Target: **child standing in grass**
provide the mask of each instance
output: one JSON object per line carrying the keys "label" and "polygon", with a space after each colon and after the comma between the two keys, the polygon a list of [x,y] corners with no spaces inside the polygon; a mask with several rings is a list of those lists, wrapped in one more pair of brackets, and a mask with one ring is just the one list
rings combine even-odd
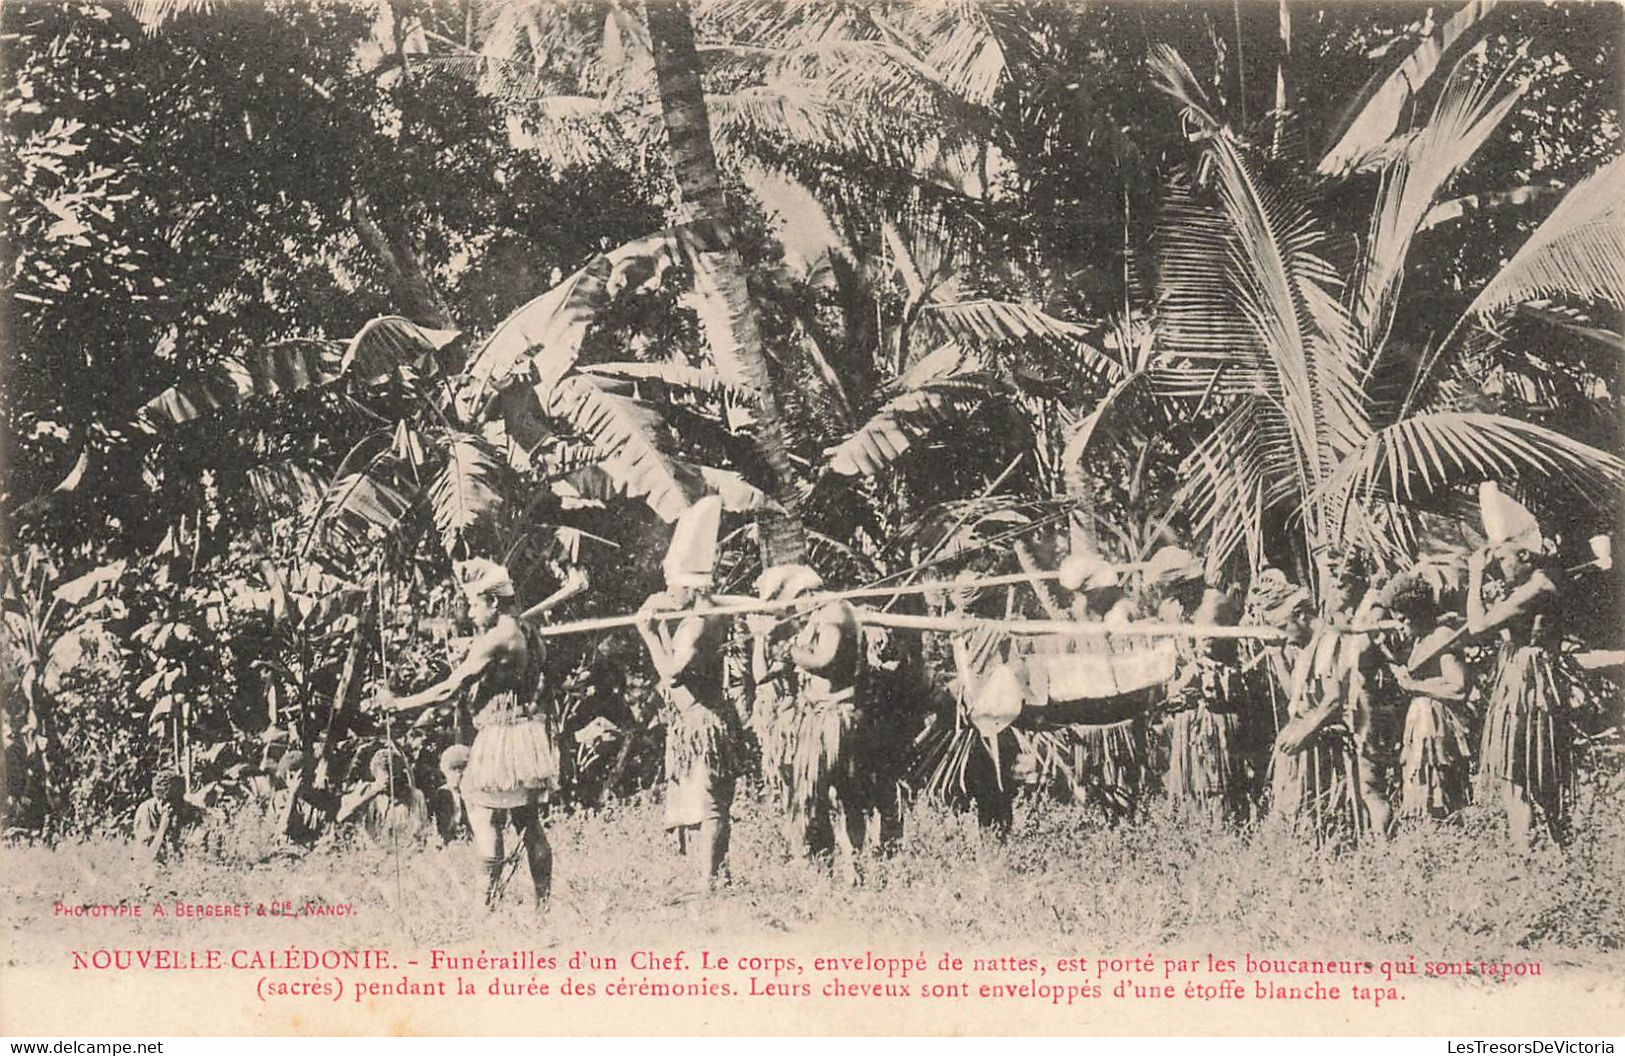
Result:
{"label": "child standing in grass", "polygon": [[461,794],[461,782],[468,763],[469,749],[466,745],[454,744],[445,749],[440,756],[439,767],[443,782],[442,787],[434,793],[429,807],[442,842],[450,843],[469,838],[467,809]]}
{"label": "child standing in grass", "polygon": [[155,775],[151,784],[151,797],[141,803],[136,810],[134,821],[134,833],[137,843],[146,850],[155,861],[164,861],[170,854],[180,851],[185,831],[202,820],[203,810],[186,800],[184,783],[181,775],[170,769]]}

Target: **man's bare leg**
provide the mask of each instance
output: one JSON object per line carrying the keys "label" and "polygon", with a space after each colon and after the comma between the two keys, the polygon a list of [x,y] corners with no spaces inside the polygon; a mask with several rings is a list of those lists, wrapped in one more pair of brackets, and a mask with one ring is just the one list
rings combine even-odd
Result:
{"label": "man's bare leg", "polygon": [[483,887],[485,904],[489,907],[494,906],[499,898],[505,861],[503,850],[503,816],[500,810],[468,804],[466,810],[472,841],[478,860],[477,886]]}
{"label": "man's bare leg", "polygon": [[1392,820],[1392,808],[1385,793],[1381,773],[1368,765],[1362,769],[1360,793],[1363,801],[1372,834],[1381,840],[1389,837]]}
{"label": "man's bare leg", "polygon": [[836,853],[835,871],[837,879],[849,886],[859,886],[858,855],[864,843],[867,816],[860,810],[848,808],[833,790],[830,794],[832,802],[831,817]]}
{"label": "man's bare leg", "polygon": [[879,832],[878,837],[881,853],[888,855],[895,853],[901,845],[903,834],[903,822],[901,796],[893,784],[883,795],[878,808],[879,818]]}
{"label": "man's bare leg", "polygon": [[537,807],[533,805],[527,808],[513,810],[513,819],[525,849],[532,880],[535,897],[538,907],[545,906],[550,897],[552,873],[552,854]]}
{"label": "man's bare leg", "polygon": [[699,890],[709,890],[713,885],[718,853],[718,819],[709,819],[690,830],[691,835],[693,862]]}
{"label": "man's bare leg", "polygon": [[1535,836],[1534,815],[1533,807],[1526,797],[1522,788],[1510,781],[1503,782],[1502,797],[1508,819],[1510,835],[1514,843],[1524,846],[1532,844]]}

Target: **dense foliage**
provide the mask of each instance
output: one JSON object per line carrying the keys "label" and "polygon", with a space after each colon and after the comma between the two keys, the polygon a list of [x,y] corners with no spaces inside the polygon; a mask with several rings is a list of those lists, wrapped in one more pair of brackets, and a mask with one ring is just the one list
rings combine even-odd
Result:
{"label": "dense foliage", "polygon": [[[412,686],[443,669],[448,559],[483,554],[505,559],[531,601],[581,570],[595,585],[564,614],[627,612],[656,585],[669,520],[704,492],[727,505],[726,586],[747,588],[765,554],[791,538],[833,585],[914,571],[1011,570],[1086,547],[1125,561],[1170,538],[1192,544],[1237,582],[1272,564],[1310,580],[1315,549],[1351,541],[1391,568],[1471,537],[1471,486],[1497,478],[1530,500],[1571,549],[1614,524],[1625,466],[1621,400],[1620,9],[1610,4],[1284,5],[695,3],[698,69],[728,207],[702,202],[704,160],[667,149],[673,54],[637,3],[432,0],[8,4],[4,93],[5,291],[6,763],[8,825],[85,829],[132,804],[142,774],[176,763],[197,786],[223,773],[243,740],[283,726],[305,741],[378,732],[359,703],[380,680]],[[564,642],[551,658],[556,685],[592,665],[636,666],[634,642]],[[1617,624],[1593,604],[1584,644],[1612,647]]]}

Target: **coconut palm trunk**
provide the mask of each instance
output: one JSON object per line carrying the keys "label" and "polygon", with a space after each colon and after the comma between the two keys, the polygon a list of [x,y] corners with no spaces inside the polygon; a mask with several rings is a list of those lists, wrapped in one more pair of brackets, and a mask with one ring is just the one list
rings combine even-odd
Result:
{"label": "coconut palm trunk", "polygon": [[743,261],[728,235],[731,229],[699,74],[700,66],[687,0],[649,0],[646,13],[671,161],[687,221],[708,220],[723,234],[716,244],[694,253],[693,265],[700,320],[718,370],[727,380],[756,394],[754,439],[774,477],[772,495],[784,511],[764,511],[759,520],[763,561],[769,564],[804,561],[806,546],[797,508],[795,477],[762,340],[758,313],[749,295]]}

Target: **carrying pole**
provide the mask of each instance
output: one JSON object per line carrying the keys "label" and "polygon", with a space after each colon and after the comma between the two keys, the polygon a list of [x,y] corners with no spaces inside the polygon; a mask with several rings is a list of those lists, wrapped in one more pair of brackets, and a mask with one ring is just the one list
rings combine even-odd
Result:
{"label": "carrying pole", "polygon": [[660,612],[646,615],[638,613],[587,619],[538,628],[537,633],[543,636],[556,636],[591,632],[635,625],[645,619],[664,621],[680,620],[695,616],[716,617],[775,613],[786,608],[815,607],[839,601],[900,595],[988,588],[1058,578],[1058,571],[1041,571],[1033,573],[1016,573],[966,581],[935,582],[855,588],[843,591],[815,593],[794,598],[734,603],[703,608]]}
{"label": "carrying pole", "polygon": [[944,632],[961,632],[979,629],[989,629],[1012,635],[1031,635],[1077,637],[1129,637],[1134,636],[1277,641],[1287,637],[1283,630],[1271,627],[1246,625],[1186,624],[1145,621],[1121,623],[996,619],[967,616],[926,616],[899,614],[860,609],[859,618],[863,623],[909,630]]}

